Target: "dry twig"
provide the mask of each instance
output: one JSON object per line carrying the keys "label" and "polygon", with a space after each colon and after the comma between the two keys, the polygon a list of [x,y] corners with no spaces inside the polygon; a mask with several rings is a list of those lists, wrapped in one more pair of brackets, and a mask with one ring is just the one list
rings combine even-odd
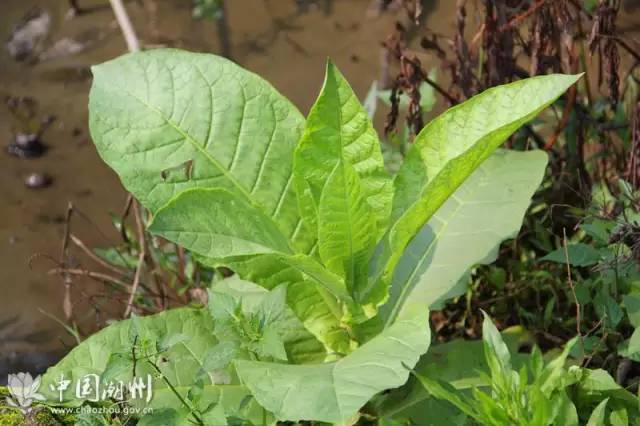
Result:
{"label": "dry twig", "polygon": [[130,19],[122,2],[122,0],[110,0],[111,5],[119,25],[122,31],[129,50],[131,52],[136,52],[140,50],[140,44]]}
{"label": "dry twig", "polygon": [[126,271],[106,261],[98,256],[91,250],[86,246],[82,240],[73,234],[70,234],[69,237],[74,244],[78,247],[88,256],[97,263],[113,272],[123,275],[127,275],[129,271]]}
{"label": "dry twig", "polygon": [[577,294],[575,290],[575,286],[572,279],[571,268],[570,260],[568,250],[568,242],[566,234],[566,228],[563,228],[563,246],[565,257],[566,266],[568,283],[570,287],[576,308],[576,331],[580,341],[582,352],[583,355],[585,352],[583,337],[581,331],[581,324],[582,320],[581,315],[581,305],[577,298]]}

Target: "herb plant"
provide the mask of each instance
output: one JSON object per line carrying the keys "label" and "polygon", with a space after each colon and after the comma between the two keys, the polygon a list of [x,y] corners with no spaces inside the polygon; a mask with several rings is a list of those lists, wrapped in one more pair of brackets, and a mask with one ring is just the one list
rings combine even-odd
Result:
{"label": "herb plant", "polygon": [[[341,424],[357,422],[360,409],[377,393],[404,385],[412,369],[430,346],[428,307],[449,297],[474,264],[491,262],[501,241],[516,233],[531,197],[543,175],[547,156],[539,152],[496,151],[502,142],[551,103],[576,81],[578,76],[554,75],[537,77],[491,89],[433,119],[416,138],[397,174],[392,178],[385,169],[378,139],[367,113],[340,72],[329,62],[322,91],[306,119],[267,82],[221,57],[170,50],[156,50],[128,55],[93,68],[94,78],[89,104],[91,134],[101,156],[119,175],[123,184],[152,214],[149,231],[187,249],[202,265],[231,268],[238,276],[211,284],[208,312],[197,308],[180,308],[152,316],[118,322],[84,341],[42,379],[46,388],[62,375],[77,379],[87,372],[110,378],[129,378],[147,373],[154,375],[153,416],[170,416],[172,423],[212,424],[206,416],[231,424],[241,419],[249,424],[268,424],[278,420],[310,420]],[[71,393],[64,395],[68,404],[73,400]]]}
{"label": "herb plant", "polygon": [[[622,180],[618,182],[619,195],[615,198],[604,185],[594,186],[592,203],[584,210],[576,210],[580,215],[579,231],[571,240],[562,239],[561,246],[547,254],[541,261],[560,264],[573,276],[576,302],[580,304],[579,310],[584,329],[594,329],[581,339],[581,348],[588,356],[605,359],[610,353],[616,353],[624,358],[635,361],[640,359],[640,320],[638,313],[640,306],[640,272],[637,267],[640,251],[640,218],[637,211],[637,202],[639,195],[628,182]],[[576,327],[570,323],[569,327]]]}
{"label": "herb plant", "polygon": [[[588,370],[575,365],[565,368],[565,364],[571,350],[578,341],[578,336],[569,341],[558,356],[546,363],[539,349],[535,347],[525,363],[518,370],[513,367],[510,350],[486,313],[483,325],[484,354],[489,373],[479,372],[482,383],[490,385],[487,393],[482,388],[474,387],[470,395],[445,382],[415,373],[419,381],[434,397],[446,400],[479,424],[487,426],[516,425],[528,426],[541,425],[579,425],[581,420],[588,425],[621,424],[637,424],[636,420],[640,414],[637,399],[618,385],[604,370]],[[592,403],[596,394],[598,403]]]}

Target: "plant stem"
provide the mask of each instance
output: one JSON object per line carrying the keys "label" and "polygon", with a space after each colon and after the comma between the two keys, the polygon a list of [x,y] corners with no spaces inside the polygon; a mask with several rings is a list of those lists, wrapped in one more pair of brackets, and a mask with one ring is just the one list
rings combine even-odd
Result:
{"label": "plant stem", "polygon": [[131,313],[134,302],[135,297],[140,281],[141,272],[143,267],[145,254],[143,249],[139,254],[138,262],[133,282],[131,286],[130,293],[127,305],[125,309],[124,318],[128,318]]}
{"label": "plant stem", "polygon": [[140,50],[140,44],[133,27],[131,21],[121,0],[110,0],[111,5],[119,25],[122,31],[129,50],[131,52],[136,52]]}
{"label": "plant stem", "polygon": [[128,272],[106,261],[98,256],[86,246],[83,241],[72,233],[70,233],[69,236],[70,240],[79,248],[89,257],[97,263],[113,272],[123,275],[126,275]]}
{"label": "plant stem", "polygon": [[205,426],[203,420],[197,415],[195,411],[185,399],[184,399],[173,385],[165,376],[156,364],[150,361],[147,361],[154,369],[158,374],[160,374],[163,380],[167,385],[170,389],[180,401],[190,412],[190,413],[196,420],[198,425]]}
{"label": "plant stem", "polygon": [[568,250],[568,242],[566,234],[566,230],[567,229],[563,228],[563,245],[566,264],[568,284],[569,284],[576,306],[576,330],[581,346],[583,357],[585,354],[585,350],[583,338],[581,331],[581,305],[578,300],[571,274],[571,267],[569,255]]}
{"label": "plant stem", "polygon": [[224,0],[221,0],[219,4],[219,15],[216,20],[218,35],[221,45],[221,55],[228,59],[232,59],[232,52],[231,45],[229,37],[229,27],[227,17],[227,13]]}

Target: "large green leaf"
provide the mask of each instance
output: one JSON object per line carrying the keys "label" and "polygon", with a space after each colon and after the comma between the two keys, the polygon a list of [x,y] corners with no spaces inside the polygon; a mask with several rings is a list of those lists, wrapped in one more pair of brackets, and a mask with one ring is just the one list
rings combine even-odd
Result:
{"label": "large green leaf", "polygon": [[243,201],[239,196],[226,190],[214,189],[192,189],[181,193],[158,211],[149,227],[150,231],[160,235],[204,257],[215,259],[266,254],[274,254],[282,261],[309,277],[311,281],[322,287],[341,300],[350,300],[343,280],[326,269],[311,257],[303,254],[294,254],[293,249],[288,246],[286,238],[279,231],[276,225],[257,208]]}
{"label": "large green leaf", "polygon": [[502,241],[515,235],[521,227],[522,219],[543,176],[547,161],[547,155],[539,151],[524,152],[508,151],[498,151],[482,164],[456,191],[434,215],[409,244],[394,273],[388,302],[381,308],[381,315],[388,321],[392,321],[401,310],[406,300],[419,301],[428,306],[459,294],[456,290],[462,277],[476,264],[493,262],[497,255],[499,246]]}
{"label": "large green leaf", "polygon": [[119,175],[125,187],[153,213],[180,191],[192,188],[224,188],[253,203],[266,215],[272,219],[295,246],[307,252],[315,242],[315,237],[306,233],[298,212],[295,192],[292,182],[292,155],[304,127],[304,119],[293,105],[264,80],[225,59],[211,55],[190,53],[171,49],[157,49],[145,52],[129,54],[92,68],[94,78],[89,104],[91,134],[101,156]]}
{"label": "large green leaf", "polygon": [[371,209],[365,201],[359,184],[357,175],[351,166],[341,161],[334,169],[322,191],[318,208],[318,245],[320,257],[327,268],[345,279],[347,287],[353,297],[358,300],[358,291],[367,284],[368,263],[376,242],[375,238],[376,230],[374,218]]}
{"label": "large green leaf", "polygon": [[294,157],[294,180],[298,194],[300,210],[312,232],[316,232],[318,236],[318,254],[327,268],[345,278],[348,286],[355,298],[367,282],[368,261],[377,240],[386,230],[392,199],[392,182],[385,169],[378,138],[366,111],[343,76],[330,61],[327,66],[325,81],[320,94],[308,116],[305,130]]}
{"label": "large green leaf", "polygon": [[[208,350],[219,344],[214,334],[214,322],[205,309],[177,308],[155,315],[129,320],[120,321],[91,336],[74,349],[55,366],[50,368],[43,377],[43,393],[50,403],[57,403],[59,396],[57,390],[50,389],[50,385],[56,385],[60,379],[71,380],[70,385],[63,393],[64,404],[81,404],[83,400],[75,396],[75,386],[86,374],[95,374],[101,377],[101,387],[111,380],[130,381],[133,368],[113,369],[109,364],[115,357],[130,354],[134,341],[140,343],[143,338],[151,342],[150,351],[155,353],[157,344],[161,346],[173,341],[162,355],[159,365],[163,375],[184,398],[203,369],[206,372],[202,400],[205,406],[214,402],[222,404],[228,412],[234,412],[249,395],[248,389],[236,381],[219,381],[214,373],[207,368],[206,357]],[[278,320],[290,362],[319,362],[325,358],[323,347],[303,326],[291,311],[286,310],[284,316]],[[151,408],[173,408],[178,410],[184,408],[179,400],[166,383],[144,360],[139,359],[136,366],[136,376],[143,377],[150,373],[153,378],[153,398],[150,404]],[[261,287],[232,277],[214,285],[216,292],[230,294],[240,297],[244,309],[250,310],[257,306],[268,293]],[[254,403],[253,411],[257,419],[262,419],[262,410]],[[141,328],[140,339],[132,338]],[[137,349],[138,354],[142,353],[142,349]]]}
{"label": "large green leaf", "polygon": [[608,407],[613,410],[624,409],[628,411],[629,419],[634,419],[633,425],[638,425],[640,421],[640,406],[638,397],[631,392],[616,383],[615,379],[606,371],[601,369],[582,369],[583,374],[581,379],[575,389],[574,398],[578,411],[582,416],[586,414],[607,397],[609,400]]}
{"label": "large green leaf", "polygon": [[[301,364],[317,362],[325,359],[326,353],[322,345],[305,327],[290,308],[286,306],[283,317],[279,318],[275,326],[284,333],[282,338],[285,345],[289,361],[294,364]],[[244,311],[249,312],[254,311],[265,299],[269,292],[266,288],[240,278],[235,275],[214,284],[211,288],[217,293],[222,293],[231,295],[240,300]],[[291,286],[287,286],[286,292],[289,294]]]}
{"label": "large green leaf", "polygon": [[149,226],[149,230],[201,255],[214,258],[271,253],[293,253],[287,241],[274,222],[261,211],[243,200],[240,196],[223,189],[193,189],[182,192],[157,212]]}
{"label": "large green leaf", "polygon": [[344,422],[353,417],[364,404],[378,392],[400,386],[407,380],[408,374],[407,366],[413,367],[421,355],[427,351],[430,341],[427,310],[422,308],[403,316],[377,336],[347,356],[335,362],[313,365],[292,365],[246,361],[236,361],[236,368],[241,380],[251,391],[260,404],[281,420],[297,421],[303,419],[330,422]]}
{"label": "large green leaf", "polygon": [[325,80],[320,94],[309,114],[303,136],[295,153],[294,166],[295,184],[301,185],[298,191],[301,211],[309,215],[308,222],[314,224],[321,195],[326,183],[336,167],[341,163],[352,166],[357,174],[362,193],[376,220],[377,232],[384,232],[388,219],[393,191],[390,179],[385,169],[378,138],[366,111],[342,74],[330,61],[327,65]]}
{"label": "large green leaf", "polygon": [[[484,354],[482,341],[455,340],[442,344],[432,345],[428,353],[423,356],[415,367],[416,372],[433,380],[438,380],[446,382],[460,390],[470,389],[490,385],[481,375],[489,373]],[[374,410],[380,416],[411,422],[410,424],[421,425],[440,424],[429,417],[430,410],[436,409],[443,410],[453,416],[457,414],[455,409],[447,403],[435,400],[424,388],[417,379],[412,377],[404,386],[380,397],[374,403]],[[525,345],[530,346],[533,342],[532,335],[520,327],[513,327],[503,331],[501,335],[512,354],[512,360],[517,368],[523,365],[528,358],[527,354],[517,353],[520,346]]]}
{"label": "large green leaf", "polygon": [[521,126],[533,118],[577,81],[580,76],[558,75],[550,75],[531,78],[506,85],[492,88],[447,111],[432,121],[419,133],[394,181],[395,191],[392,212],[392,226],[381,250],[381,256],[373,264],[374,274],[383,278],[371,281],[373,285],[370,291],[374,294],[385,291],[391,280],[393,272],[406,247],[422,227],[456,190],[491,154],[499,145]]}
{"label": "large green leaf", "polygon": [[287,296],[288,304],[309,331],[331,351],[339,353],[349,353],[353,347],[352,338],[347,329],[342,326],[343,311],[337,299],[331,294],[315,284],[311,279],[299,270],[284,262],[279,255],[261,255],[232,258],[226,258],[222,261],[208,260],[210,266],[226,266],[232,269],[245,279],[259,284],[267,289],[271,289],[283,283],[288,283]]}
{"label": "large green leaf", "polygon": [[352,347],[351,338],[346,330],[340,331],[344,323],[355,323],[364,321],[362,309],[353,301],[342,278],[323,267],[315,258],[302,254],[294,254],[273,222],[254,206],[244,202],[236,195],[225,190],[215,189],[192,189],[181,193],[157,212],[150,226],[150,230],[206,258],[205,262],[213,265],[230,267],[242,277],[271,289],[284,282],[292,284],[288,297],[288,303],[304,324],[332,351],[347,353]]}
{"label": "large green leaf", "polygon": [[609,400],[610,399],[606,398],[600,402],[596,407],[592,413],[588,421],[586,426],[594,426],[603,425],[607,423],[605,421],[606,407]]}
{"label": "large green leaf", "polygon": [[[174,345],[163,355],[164,361],[160,366],[163,374],[183,396],[189,391],[199,371],[203,366],[203,359],[207,349],[218,343],[213,333],[213,322],[204,309],[179,308],[151,316],[139,318],[139,324],[145,328],[147,337],[159,342],[170,335],[185,335],[185,339]],[[68,389],[63,392],[64,403],[79,404],[84,400],[75,396],[76,386],[87,375],[94,374],[103,377],[110,359],[116,354],[131,352],[133,320],[126,320],[118,322],[91,336],[75,348],[56,365],[48,369],[42,380],[42,392],[50,403],[56,404],[59,400],[58,391],[50,388],[57,385],[61,379],[70,381]],[[239,384],[213,384],[211,376],[207,375],[204,400],[211,402],[220,402],[230,410],[236,410],[242,399],[249,394],[247,389]],[[142,360],[137,363],[136,372],[137,377],[146,377],[149,373],[153,378],[153,398],[150,404],[151,408],[169,408],[182,409],[182,405],[163,380],[157,376],[152,368]],[[109,380],[129,382],[133,372],[129,369],[110,375]],[[108,384],[101,382],[102,387]]]}
{"label": "large green leaf", "polygon": [[607,249],[599,249],[589,244],[579,243],[567,245],[565,252],[565,247],[562,247],[549,253],[540,259],[540,261],[546,261],[564,264],[568,263],[573,266],[580,267],[587,267],[596,265],[605,258],[605,257],[610,251]]}

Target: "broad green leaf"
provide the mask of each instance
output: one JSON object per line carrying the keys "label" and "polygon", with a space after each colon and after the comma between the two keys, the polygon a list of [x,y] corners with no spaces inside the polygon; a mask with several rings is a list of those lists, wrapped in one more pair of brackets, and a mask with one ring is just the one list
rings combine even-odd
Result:
{"label": "broad green leaf", "polygon": [[221,189],[193,189],[181,193],[158,211],[149,227],[150,231],[178,244],[206,258],[218,259],[265,254],[276,254],[284,262],[310,277],[315,282],[329,291],[335,296],[343,300],[351,299],[341,278],[328,272],[312,258],[302,254],[294,254],[286,239],[279,231],[276,225],[256,208],[244,202],[235,194]]}
{"label": "broad green leaf", "polygon": [[281,420],[297,421],[301,419],[331,422],[343,422],[354,416],[363,405],[377,393],[386,389],[398,387],[406,381],[409,373],[407,367],[412,368],[418,360],[427,350],[430,340],[427,311],[422,309],[398,320],[380,334],[342,359],[330,363],[311,365],[290,365],[239,360],[236,364],[236,368],[241,380],[251,391],[260,404]]}
{"label": "broad green leaf", "polygon": [[315,236],[307,235],[298,213],[295,191],[292,182],[292,155],[304,127],[304,119],[294,106],[263,79],[225,59],[212,55],[191,53],[170,49],[156,49],[148,51],[126,55],[92,68],[94,78],[89,101],[89,118],[91,135],[103,160],[117,172],[126,188],[154,213],[177,194],[187,189],[198,188],[223,188],[252,203],[275,223],[297,248],[306,252],[315,242]]}
{"label": "broad green leaf", "polygon": [[158,345],[159,350],[165,350],[169,349],[177,344],[189,339],[189,336],[184,334],[178,333],[176,334],[168,335],[159,342]]}
{"label": "broad green leaf", "polygon": [[627,356],[636,355],[640,353],[640,327],[636,327],[633,332],[629,339],[628,344],[626,351]]}
{"label": "broad green leaf", "polygon": [[237,272],[243,279],[254,282],[267,289],[272,289],[283,283],[288,283],[287,290],[287,302],[295,314],[309,331],[332,352],[343,353],[349,353],[352,347],[352,338],[343,326],[342,321],[344,314],[336,298],[322,287],[318,287],[310,278],[295,268],[284,262],[281,257],[274,255],[257,256],[240,258],[228,258],[223,262],[211,260],[206,261],[209,266],[226,266]]}
{"label": "broad green leaf", "polygon": [[300,211],[311,231],[318,234],[319,255],[328,268],[360,286],[366,283],[365,275],[367,258],[374,244],[386,229],[391,205],[392,193],[391,181],[385,169],[378,138],[367,113],[338,69],[329,61],[322,90],[307,119],[305,131],[295,152],[294,163],[294,180],[298,195]]}
{"label": "broad green leaf", "polygon": [[605,424],[605,420],[606,408],[608,401],[608,397],[599,403],[593,411],[587,423],[587,426],[600,426]]}
{"label": "broad green leaf", "polygon": [[190,424],[187,419],[187,414],[186,410],[178,410],[171,408],[160,408],[147,415],[143,416],[137,424],[139,426],[158,426],[175,425],[177,426]]}
{"label": "broad green leaf", "polygon": [[[151,231],[159,234],[206,258],[204,262],[212,266],[228,266],[243,278],[257,283],[270,290],[283,283],[290,283],[287,300],[297,316],[319,340],[334,351],[345,353],[350,349],[350,338],[342,327],[342,320],[348,318],[337,300],[350,300],[344,281],[323,267],[313,258],[300,254],[293,254],[285,247],[280,247],[283,242],[273,224],[252,206],[242,202],[234,195],[223,190],[197,189],[184,192],[172,200],[163,208],[158,211],[150,227]],[[226,209],[217,203],[224,203],[225,197],[229,197],[236,206],[242,206],[243,211]],[[228,243],[226,252],[220,250],[221,244],[219,238],[221,234]],[[262,252],[266,253],[258,256],[246,254]],[[260,223],[266,224],[264,228],[256,229]],[[229,224],[242,222],[238,227]],[[246,255],[233,257],[233,253]]]}
{"label": "broad green leaf", "polygon": [[115,378],[120,376],[132,370],[132,362],[129,356],[125,356],[125,354],[117,353],[112,353],[109,358],[106,365],[101,377],[107,383]]}
{"label": "broad green leaf", "polygon": [[554,397],[551,402],[555,405],[554,409],[555,417],[553,420],[556,424],[566,426],[579,426],[579,418],[576,407],[568,396],[566,391],[562,390],[554,395]]}
{"label": "broad green leaf", "polygon": [[622,408],[626,409],[629,417],[635,419],[640,418],[640,409],[637,396],[617,384],[607,371],[600,369],[593,370],[583,369],[583,376],[580,382],[576,384],[574,391],[573,399],[576,404],[579,413],[589,413],[597,404],[606,399],[609,401],[606,407],[616,410]]}
{"label": "broad green leaf", "polygon": [[395,189],[391,220],[392,226],[382,248],[383,261],[377,260],[376,275],[381,274],[383,279],[373,281],[372,296],[374,301],[384,295],[394,270],[406,247],[422,227],[468,177],[517,129],[532,119],[578,80],[579,76],[557,75],[548,75],[523,80],[506,85],[492,88],[449,110],[430,122],[418,135],[394,181]]}
{"label": "broad green leaf", "polygon": [[256,351],[262,359],[269,357],[276,359],[276,360],[287,361],[287,356],[284,344],[277,331],[273,326],[267,326],[263,332],[261,339],[257,342]]}
{"label": "broad green leaf", "polygon": [[301,363],[316,362],[323,359],[326,354],[320,342],[313,337],[300,321],[292,310],[287,306],[281,306],[279,299],[287,295],[291,290],[291,286],[281,284],[270,291],[254,283],[242,280],[235,275],[213,284],[212,291],[215,295],[226,295],[240,301],[241,308],[246,316],[255,315],[262,319],[264,325],[269,325],[278,332],[279,342],[284,344],[287,354],[281,356],[293,363]]}
{"label": "broad green leaf", "polygon": [[[294,167],[296,185],[301,184],[299,191],[301,210],[307,213],[307,202],[313,209],[317,209],[322,191],[329,177],[338,163],[343,162],[352,166],[358,175],[363,194],[376,219],[378,233],[386,228],[392,195],[391,181],[385,169],[377,135],[366,112],[345,78],[333,64],[328,62],[324,84],[320,94],[308,116],[305,131],[295,152]],[[314,216],[310,215],[309,222],[314,223]]]}
{"label": "broad green leaf", "polygon": [[599,318],[603,318],[605,326],[611,329],[614,329],[624,317],[624,313],[620,306],[619,302],[605,291],[601,289],[593,299],[593,305]]}
{"label": "broad green leaf", "polygon": [[351,297],[348,292],[343,279],[325,268],[312,257],[301,254],[297,254],[292,256],[279,256],[283,262],[300,272],[312,282],[317,284],[337,298],[342,301],[351,302]]}
{"label": "broad green leaf", "polygon": [[496,259],[500,243],[504,240],[515,236],[521,227],[522,219],[530,203],[531,198],[543,177],[548,157],[540,151],[522,152],[499,150],[482,164],[456,191],[420,231],[407,247],[394,272],[388,302],[380,308],[381,315],[391,322],[401,310],[406,300],[419,301],[431,307],[466,290],[466,283],[462,282],[463,278],[474,265],[491,263]]}
{"label": "broad green leaf", "polygon": [[630,425],[628,417],[627,410],[623,408],[617,408],[619,409],[612,410],[609,419],[611,426],[626,426]]}
{"label": "broad green leaf", "polygon": [[352,166],[340,161],[329,176],[321,194],[318,209],[318,248],[320,256],[324,264],[328,269],[344,278],[349,292],[356,301],[360,299],[359,292],[366,286],[368,278],[368,263],[376,243],[376,223],[370,207],[363,196],[358,177]]}
{"label": "broad green leaf", "polygon": [[[189,340],[180,342],[163,353],[163,360],[159,362],[159,367],[164,375],[182,395],[186,395],[203,365],[203,358],[208,348],[217,344],[213,331],[213,322],[205,309],[178,308],[150,316],[138,318],[139,326],[144,327],[147,337],[159,341],[172,334],[183,334],[189,336]],[[133,320],[125,320],[114,324],[91,336],[75,348],[56,365],[48,370],[43,377],[41,391],[52,405],[58,402],[58,391],[50,389],[50,385],[56,385],[60,379],[71,380],[70,384],[63,394],[65,404],[79,404],[84,401],[75,395],[76,384],[87,374],[103,375],[114,353],[131,353],[131,334],[133,326]],[[142,360],[138,360],[136,368],[136,376],[145,377],[149,374],[153,377],[153,397],[149,407],[156,409],[162,408],[180,410],[184,407],[162,378],[157,377],[154,370]],[[203,400],[208,403],[219,402],[230,411],[235,410],[240,400],[248,395],[248,390],[239,384],[214,384],[208,375],[204,389]],[[116,380],[131,381],[132,369],[110,378]],[[261,410],[257,405],[254,409],[256,418],[261,418]]]}
{"label": "broad green leaf", "polygon": [[585,223],[581,223],[580,227],[587,235],[594,239],[595,242],[600,245],[609,245],[610,234],[612,233],[615,226],[615,222],[607,219],[593,218],[585,218],[585,220],[589,220]]}
{"label": "broad green leaf", "polygon": [[239,297],[238,299],[229,294],[218,292],[212,289],[209,289],[208,294],[208,309],[210,314],[214,321],[223,321],[232,320],[236,317],[238,309],[240,309]]}
{"label": "broad green leaf", "polygon": [[[532,119],[576,82],[579,76],[563,75],[546,75],[527,79],[490,89],[447,111],[429,123],[416,138],[405,162],[394,182],[396,190],[393,207],[393,219],[402,221],[394,224],[394,233],[399,234],[408,231],[402,226],[416,227],[409,219],[430,216],[455,189],[505,140],[520,127]],[[427,195],[438,197],[432,200],[424,199]],[[421,190],[415,191],[416,186]]]}
{"label": "broad green leaf", "polygon": [[[501,374],[506,374],[512,371],[511,358],[509,349],[502,338],[499,332],[488,315],[483,311],[484,320],[483,318],[482,332],[484,347],[485,357],[493,375]],[[493,367],[494,360],[498,362],[498,368]]]}
{"label": "broad green leaf", "polygon": [[635,327],[640,327],[640,294],[635,293],[631,293],[623,296],[623,303],[630,323]]}
{"label": "broad green leaf", "polygon": [[454,406],[467,416],[481,422],[482,418],[473,406],[477,404],[470,398],[465,396],[465,394],[459,391],[454,387],[448,383],[440,380],[428,378],[428,377],[415,373],[415,376],[422,386],[435,398],[446,401]]}
{"label": "broad green leaf", "polygon": [[[164,352],[158,363],[163,375],[185,397],[198,378],[205,379],[200,403],[206,406],[213,403],[221,403],[227,412],[235,412],[249,393],[245,387],[236,382],[219,381],[211,368],[217,369],[224,361],[210,359],[210,349],[219,347],[214,334],[214,322],[207,311],[203,309],[177,308],[155,315],[137,318],[137,330],[144,329],[145,339],[162,341],[175,334],[187,336],[187,340],[181,340]],[[47,371],[43,378],[43,393],[52,404],[58,400],[58,391],[49,389],[51,384],[55,385],[60,379],[71,380],[71,385],[63,394],[65,404],[81,404],[82,400],[75,397],[75,384],[87,374],[103,376],[115,354],[128,354],[132,352],[131,333],[141,333],[133,330],[134,321],[126,320],[114,324],[93,335],[69,353],[63,360]],[[288,308],[277,322],[290,360],[294,362],[324,360],[323,348],[304,328]],[[145,377],[151,373],[153,378],[153,391],[152,408],[173,408],[179,411],[183,406],[161,377],[157,377],[151,366],[139,359],[136,368],[136,375]],[[266,290],[256,285],[235,279],[228,279],[217,284],[215,288],[218,293],[234,292],[240,295],[244,306],[258,306],[267,294]],[[132,370],[118,369],[117,374],[110,374],[111,378],[126,381],[131,379]],[[262,410],[253,401],[251,410],[261,422]],[[244,304],[244,292],[249,293],[249,300]],[[229,354],[222,354],[223,359]],[[202,376],[203,369],[207,374]]]}
{"label": "broad green leaf", "polygon": [[[432,345],[416,366],[415,371],[422,376],[446,382],[450,384],[457,389],[463,390],[475,387],[488,385],[485,379],[489,373],[483,353],[483,341],[454,340],[443,344]],[[457,415],[455,409],[431,397],[417,379],[411,378],[406,385],[383,396],[377,403],[375,409],[379,416],[410,420],[415,424],[439,424],[435,423],[422,422],[424,416],[429,410],[436,409],[445,411],[451,416]],[[533,341],[533,336],[520,327],[513,327],[503,331],[501,335],[509,350],[513,354],[512,358],[515,368],[520,368],[528,359],[526,355],[517,353],[521,345],[531,345]]]}
{"label": "broad green leaf", "polygon": [[224,408],[220,405],[216,405],[202,414],[202,419],[205,425],[227,426],[228,424],[225,414]]}
{"label": "broad green leaf", "polygon": [[276,224],[258,209],[243,201],[241,197],[226,190],[216,189],[192,189],[181,193],[158,211],[149,227],[150,231],[204,256],[215,258],[270,253],[291,253],[286,237],[280,232]]}
{"label": "broad green leaf", "polygon": [[576,243],[574,244],[567,245],[566,252],[564,247],[558,249],[548,254],[540,259],[542,261],[546,261],[564,264],[567,264],[567,254],[570,265],[580,267],[594,266],[603,259],[603,256],[606,252],[596,248],[591,245],[582,243]]}
{"label": "broad green leaf", "polygon": [[269,324],[278,320],[285,314],[286,308],[286,298],[287,288],[286,284],[282,284],[271,291],[262,299],[256,310],[260,317],[263,324]]}
{"label": "broad green leaf", "polygon": [[203,358],[202,369],[205,372],[212,372],[216,370],[220,370],[226,368],[237,355],[237,345],[233,342],[221,342],[216,345],[208,349]]}

